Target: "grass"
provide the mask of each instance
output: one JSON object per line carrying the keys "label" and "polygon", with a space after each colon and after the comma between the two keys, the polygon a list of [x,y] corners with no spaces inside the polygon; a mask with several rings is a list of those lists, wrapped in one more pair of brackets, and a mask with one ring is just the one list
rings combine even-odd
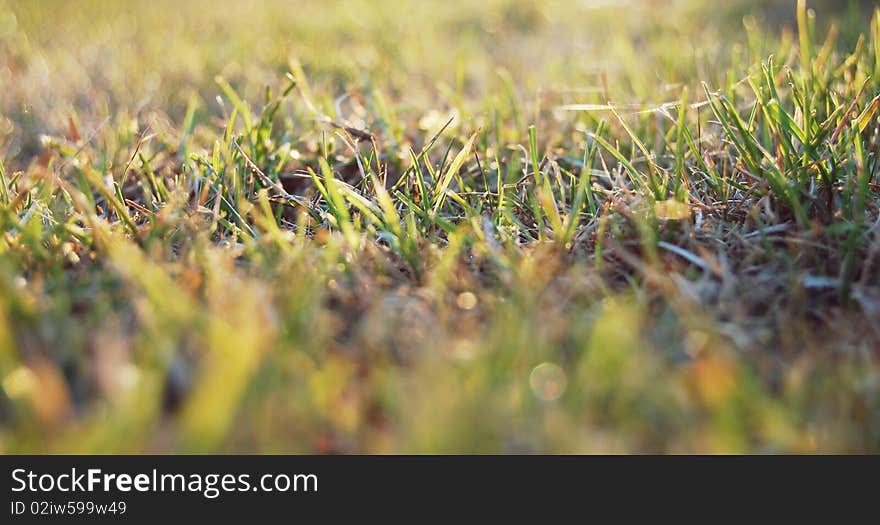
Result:
{"label": "grass", "polygon": [[819,5],[819,16],[801,2],[731,2],[722,7],[689,1],[412,3],[380,2],[23,2],[0,0],[0,450],[7,452],[831,452],[880,450],[880,204],[877,179],[880,90],[880,14],[854,1],[846,8]]}

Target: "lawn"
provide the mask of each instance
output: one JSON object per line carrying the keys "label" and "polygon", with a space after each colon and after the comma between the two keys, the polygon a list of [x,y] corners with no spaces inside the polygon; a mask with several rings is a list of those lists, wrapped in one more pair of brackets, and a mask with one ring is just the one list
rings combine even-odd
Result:
{"label": "lawn", "polygon": [[342,1],[0,1],[0,452],[611,453],[880,452],[880,16],[872,2],[633,0]]}

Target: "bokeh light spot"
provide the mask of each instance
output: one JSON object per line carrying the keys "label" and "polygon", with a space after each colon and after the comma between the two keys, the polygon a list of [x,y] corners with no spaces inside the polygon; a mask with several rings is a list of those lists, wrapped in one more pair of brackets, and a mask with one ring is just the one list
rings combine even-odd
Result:
{"label": "bokeh light spot", "polygon": [[529,378],[529,382],[531,389],[535,396],[543,401],[555,401],[563,394],[567,385],[567,379],[564,370],[559,366],[550,362],[545,362],[535,367],[532,371]]}
{"label": "bokeh light spot", "polygon": [[463,292],[458,295],[456,301],[458,307],[464,310],[470,310],[476,307],[478,301],[476,295],[471,292]]}

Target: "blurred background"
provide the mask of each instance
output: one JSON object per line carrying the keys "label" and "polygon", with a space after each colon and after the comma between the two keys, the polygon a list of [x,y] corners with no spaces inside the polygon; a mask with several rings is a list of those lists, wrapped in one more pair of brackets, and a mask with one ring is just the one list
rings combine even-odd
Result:
{"label": "blurred background", "polygon": [[[775,36],[789,34],[795,27],[793,0],[702,2],[690,0],[609,0],[549,1],[511,0],[420,2],[339,0],[321,1],[126,1],[2,0],[0,15],[0,82],[4,87],[0,112],[18,124],[0,123],[0,146],[22,163],[39,150],[38,135],[63,130],[72,111],[84,119],[83,128],[90,129],[108,114],[124,109],[131,114],[158,107],[174,121],[181,121],[194,96],[217,115],[215,76],[227,78],[245,100],[260,100],[266,86],[278,86],[294,59],[300,62],[319,92],[331,97],[360,90],[380,89],[404,116],[437,100],[466,109],[479,107],[506,82],[529,104],[539,88],[553,97],[549,102],[590,101],[590,92],[606,86],[620,104],[646,97],[648,92],[687,77],[710,81],[735,59],[752,62],[751,52],[775,52]],[[822,26],[834,18],[846,46],[854,45],[874,3],[850,0],[820,0],[809,2]],[[749,42],[743,19],[752,26],[773,29]]]}

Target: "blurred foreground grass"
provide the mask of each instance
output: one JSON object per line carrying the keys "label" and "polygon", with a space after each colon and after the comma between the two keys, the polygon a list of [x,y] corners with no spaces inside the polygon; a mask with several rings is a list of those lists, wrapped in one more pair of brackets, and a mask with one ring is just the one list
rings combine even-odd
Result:
{"label": "blurred foreground grass", "polygon": [[818,16],[793,2],[583,1],[67,2],[0,1],[0,450],[7,452],[740,452],[877,451],[880,447],[880,241],[877,176],[880,19],[868,3],[820,2]]}

